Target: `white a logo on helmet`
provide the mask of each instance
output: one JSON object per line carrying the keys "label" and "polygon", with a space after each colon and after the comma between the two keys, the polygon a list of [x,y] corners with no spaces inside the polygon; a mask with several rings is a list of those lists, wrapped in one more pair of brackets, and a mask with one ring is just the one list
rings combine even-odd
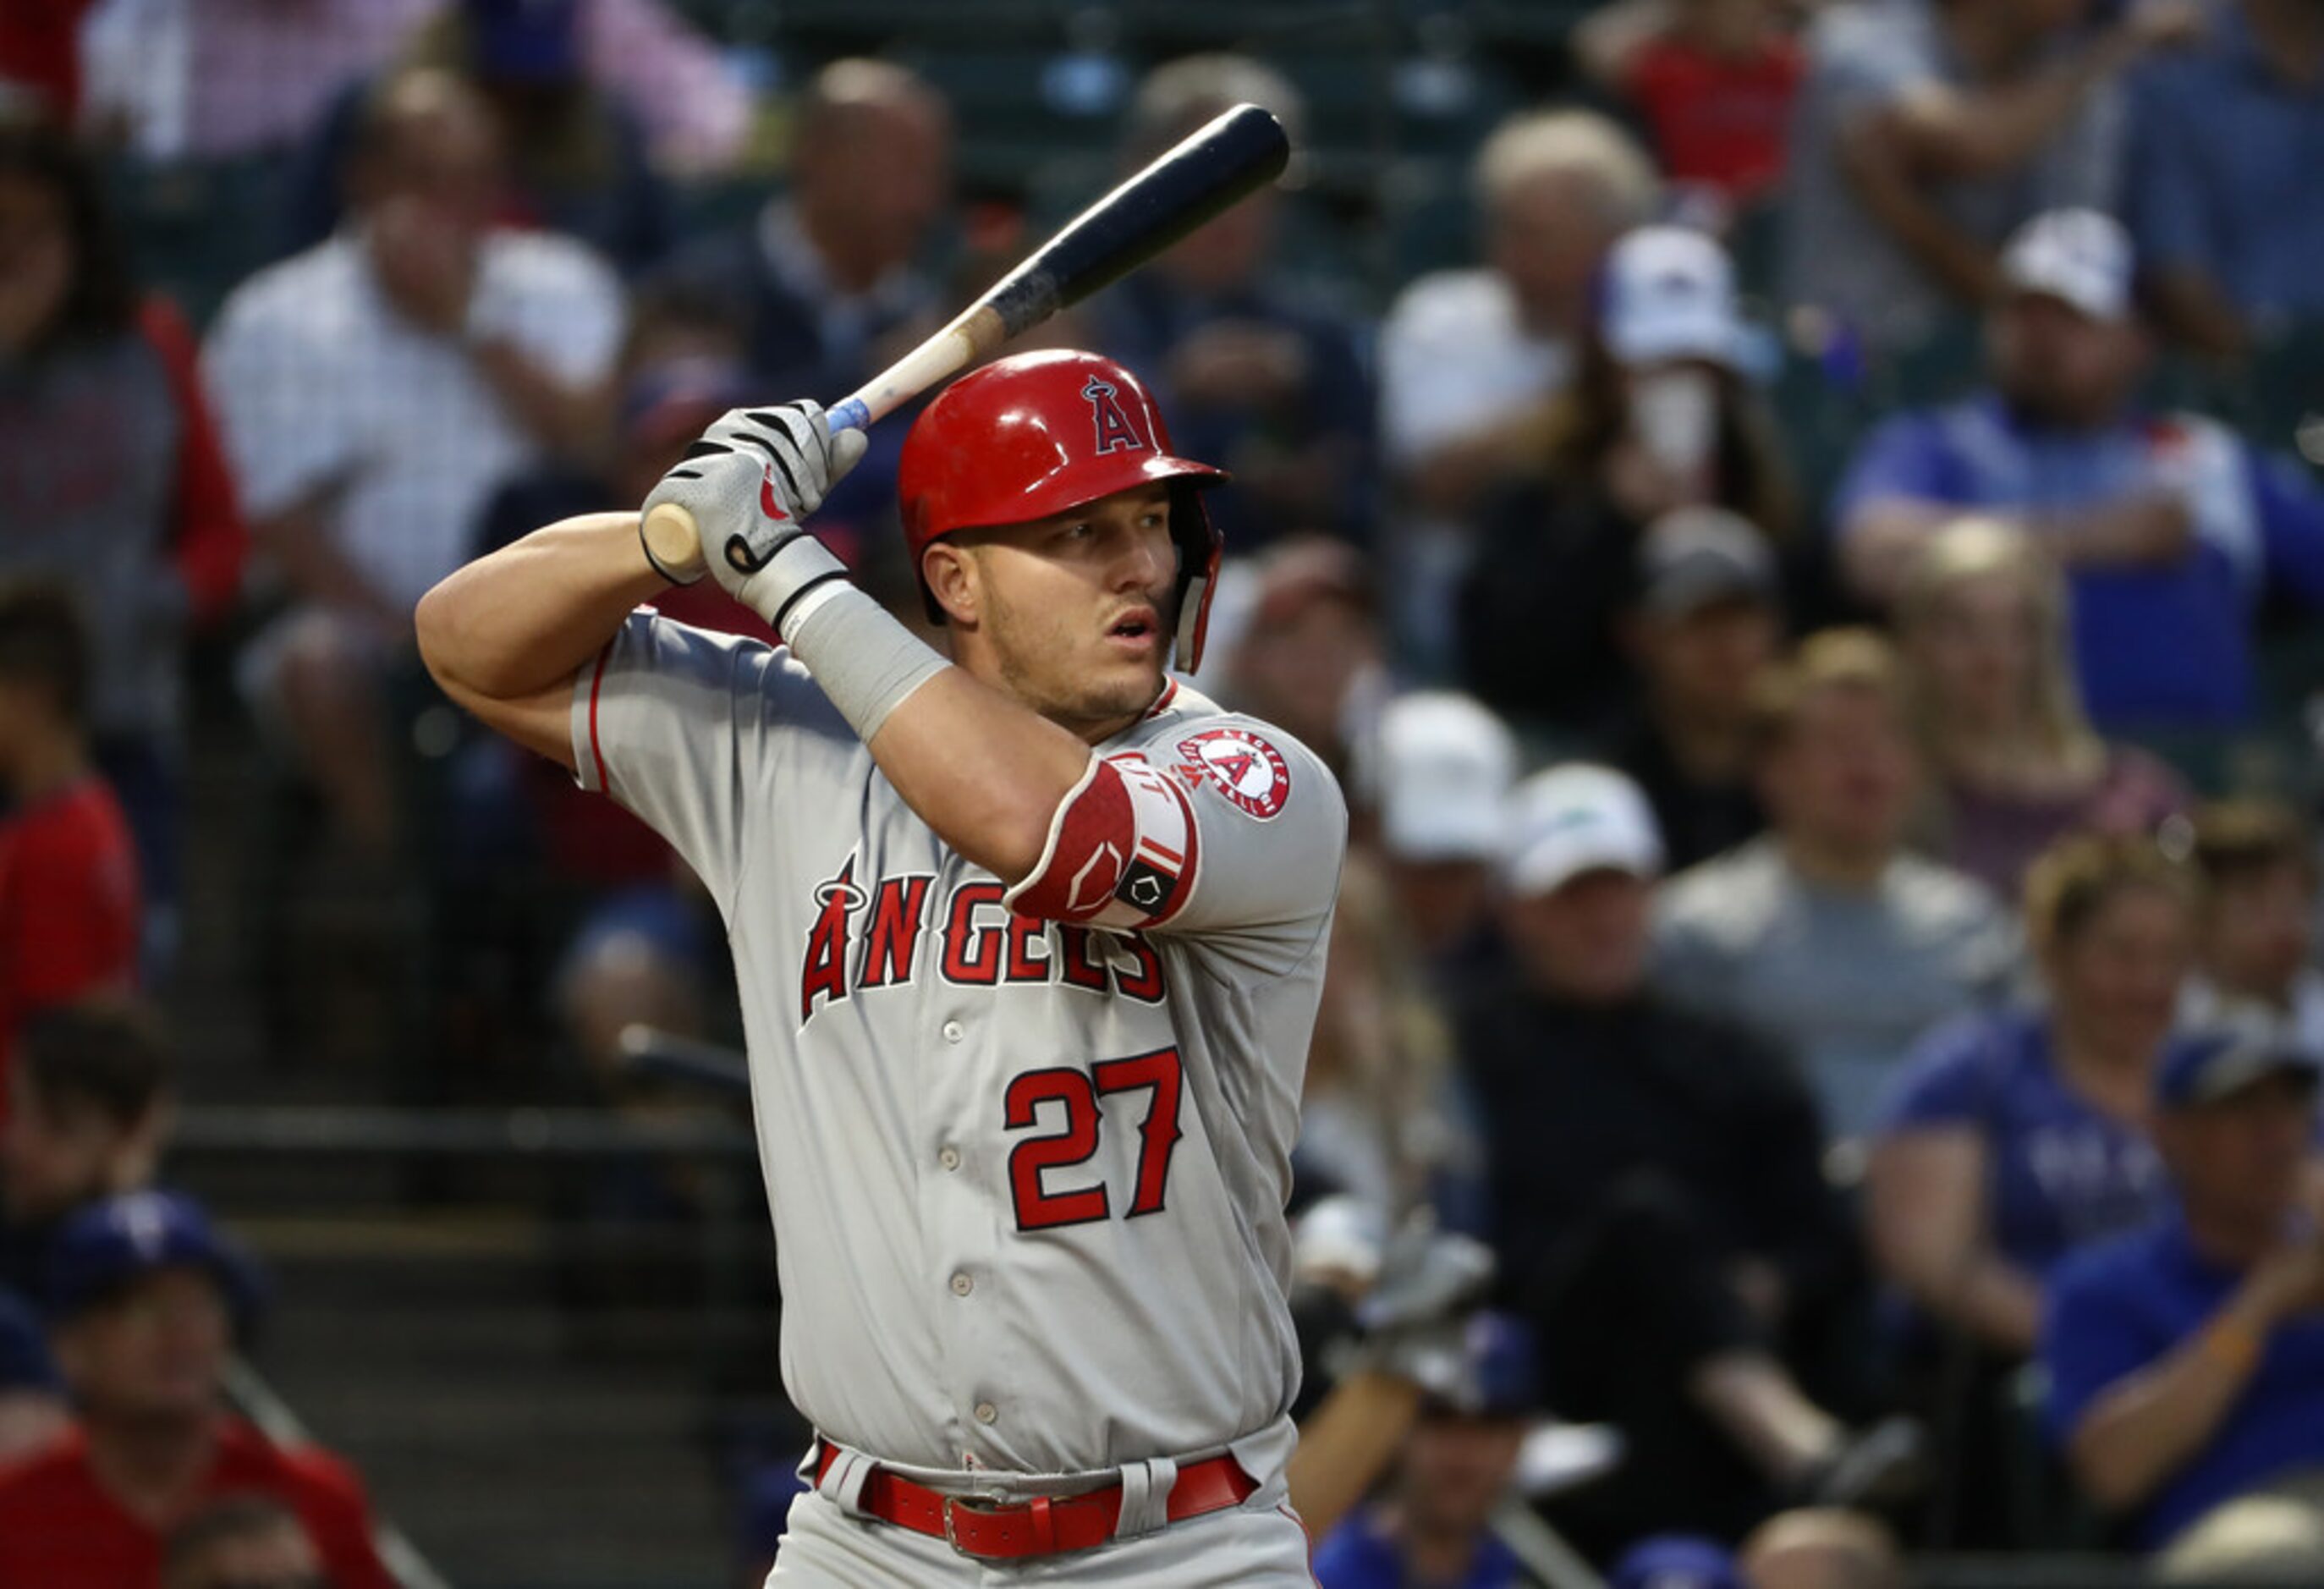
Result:
{"label": "white a logo on helmet", "polygon": [[1091,403],[1094,439],[1094,456],[1104,456],[1120,449],[1142,450],[1146,445],[1120,403],[1116,385],[1093,374],[1084,387],[1082,395]]}

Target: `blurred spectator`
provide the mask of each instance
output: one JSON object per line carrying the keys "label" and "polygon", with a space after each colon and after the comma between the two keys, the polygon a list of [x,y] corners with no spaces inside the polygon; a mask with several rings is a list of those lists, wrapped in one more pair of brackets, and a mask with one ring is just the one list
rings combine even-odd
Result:
{"label": "blurred spectator", "polygon": [[341,221],[346,166],[361,157],[369,104],[397,77],[438,71],[462,83],[489,112],[503,164],[493,221],[512,228],[542,229],[579,240],[632,275],[659,261],[675,242],[674,195],[649,161],[643,132],[627,107],[592,80],[584,56],[583,0],[455,0],[415,32],[387,74],[342,94],[294,172],[287,245],[302,249],[322,242]]}
{"label": "blurred spectator", "polygon": [[1547,1376],[1546,1402],[1563,1417],[1617,1425],[1629,1454],[1618,1472],[1560,1502],[1554,1515],[1589,1550],[1678,1527],[1736,1537],[1789,1499],[1849,1501],[1900,1485],[1915,1455],[1912,1430],[1895,1425],[1857,1438],[1794,1377],[1851,1273],[1852,1240],[1821,1176],[1821,1144],[1812,1102],[1783,1055],[1728,1020],[1678,1011],[1647,986],[1650,897],[1662,856],[1651,814],[1637,789],[1611,770],[1572,762],[1534,776],[1515,790],[1501,880],[1510,968],[1466,1002],[1459,1042],[1485,1132],[1503,1293],[1539,1333]]}
{"label": "blurred spectator", "polygon": [[2036,864],[2027,883],[2027,928],[2048,1001],[2043,1010],[1971,1018],[1933,1035],[1917,1050],[1893,1094],[1866,1169],[1866,1211],[1870,1247],[1884,1273],[1925,1314],[1996,1354],[2016,1360],[2034,1345],[2044,1280],[2070,1251],[2141,1223],[2157,1206],[2161,1171],[2144,1132],[2144,1110],[2190,956],[2191,929],[2189,880],[2148,840],[2088,836],[2067,839]]}
{"label": "blurred spectator", "polygon": [[1526,470],[1479,507],[1477,554],[1460,595],[1461,651],[1467,686],[1521,726],[1597,738],[1613,731],[1629,705],[1631,679],[1619,636],[1619,614],[1636,596],[1643,527],[1675,509],[1712,503],[1738,513],[1772,538],[1789,530],[1792,508],[1786,471],[1772,425],[1740,372],[1744,328],[1737,311],[1731,264],[1715,240],[1682,227],[1637,229],[1614,246],[1607,260],[1595,321],[1582,341],[1577,379],[1543,415]]}
{"label": "blurred spectator", "polygon": [[89,635],[69,593],[54,584],[20,583],[0,587],[0,793],[9,804],[0,826],[0,1080],[21,1026],[33,1013],[97,993],[127,990],[137,979],[140,915],[136,859],[124,818],[111,790],[90,761],[86,727],[91,663]]}
{"label": "blurred spectator", "polygon": [[1778,655],[1783,637],[1782,601],[1774,552],[1756,526],[1722,508],[1679,508],[1654,522],[1640,539],[1637,598],[1622,623],[1625,649],[1639,679],[1638,708],[1628,730],[1615,740],[1614,765],[1638,782],[1653,807],[1671,871],[1681,871],[1755,837],[1766,822],[1750,778],[1751,702],[1757,677]]}
{"label": "blurred spectator", "polygon": [[1578,24],[1573,44],[1586,70],[1644,119],[1662,170],[1676,188],[1711,198],[1721,217],[1736,216],[1768,195],[1783,176],[1789,120],[1805,63],[1785,5],[1778,0],[1619,0],[1596,8]]}
{"label": "blurred spectator", "polygon": [[1490,867],[1501,849],[1505,799],[1515,778],[1518,753],[1512,737],[1499,719],[1475,699],[1452,692],[1422,691],[1396,696],[1386,704],[1359,763],[1358,787],[1370,786],[1381,860],[1403,929],[1438,978],[1483,960],[1489,938]]}
{"label": "blurred spectator", "polygon": [[599,436],[623,318],[619,284],[589,251],[564,237],[498,230],[490,224],[502,166],[490,115],[472,93],[447,73],[421,72],[396,79],[368,103],[362,150],[350,178],[360,225],[244,283],[228,301],[211,337],[206,368],[256,531],[279,565],[294,603],[244,654],[241,680],[266,722],[295,746],[344,830],[367,851],[383,852],[393,835],[395,787],[384,737],[383,681],[407,658],[411,610],[420,594],[467,557],[479,514],[497,485],[549,454],[585,452]]}
{"label": "blurred spectator", "polygon": [[192,334],[166,302],[138,297],[95,166],[60,131],[25,120],[0,120],[0,573],[38,573],[67,581],[104,637],[94,655],[88,708],[96,757],[123,803],[137,847],[158,957],[166,957],[178,894],[184,627],[222,618],[235,600],[248,540],[198,372]]}
{"label": "blurred spectator", "polygon": [[48,1349],[39,1316],[19,1293],[0,1283],[0,1467],[57,1439],[70,1419],[63,1382]]}
{"label": "blurred spectator", "polygon": [[23,101],[20,106],[69,124],[77,111],[80,95],[79,32],[84,15],[97,0],[13,0],[0,11],[0,107],[11,101]]}
{"label": "blurred spectator", "polygon": [[89,1203],[150,1186],[174,1119],[174,1103],[170,1050],[148,1012],[127,1001],[92,1001],[45,1012],[25,1024],[11,1076],[11,1100],[0,1142],[0,1285],[37,1298],[45,1292],[47,1253],[54,1232],[66,1217]]}
{"label": "blurred spectator", "polygon": [[[199,0],[198,13],[183,0],[103,0],[84,25],[83,44],[90,82],[84,120],[105,133],[123,132],[146,158],[213,160],[278,149],[312,132],[346,88],[391,61],[421,23],[442,13],[446,0]],[[749,125],[751,98],[714,47],[660,0],[577,0],[575,46],[588,79],[616,93],[650,141],[656,164],[675,174],[697,175],[722,168],[733,158]],[[478,15],[481,26],[501,28],[500,38],[473,40],[483,56],[509,55],[525,30],[563,25],[536,3],[537,16]]]}
{"label": "blurred spectator", "polygon": [[21,1589],[80,1589],[87,1585],[159,1583],[167,1532],[207,1501],[244,1491],[272,1495],[293,1508],[314,1540],[335,1589],[391,1589],[392,1582],[374,1549],[369,1512],[358,1478],[338,1459],[315,1447],[281,1448],[220,1405],[220,1382],[236,1327],[247,1326],[256,1304],[256,1281],[246,1259],[217,1233],[198,1204],[173,1195],[144,1191],[110,1199],[75,1215],[58,1233],[50,1256],[52,1341],[79,1414],[78,1427],[0,1474],[0,1583]]}
{"label": "blurred spectator", "polygon": [[2303,198],[2309,176],[2324,163],[2324,14],[2311,0],[2227,0],[2209,8],[2201,47],[2153,64],[2138,86],[2125,196],[2158,311],[2166,326],[2209,352],[2232,355],[2284,321],[2324,319],[2324,217]]}
{"label": "blurred spectator", "polygon": [[82,26],[81,46],[87,88],[78,123],[101,144],[122,143],[144,162],[214,161],[264,152],[280,153],[309,135],[346,89],[388,63],[418,23],[442,6],[443,0],[97,0]]}
{"label": "blurred spectator", "polygon": [[915,266],[952,199],[953,132],[950,113],[942,97],[918,75],[890,63],[855,59],[835,62],[816,74],[798,106],[787,194],[769,202],[748,226],[683,246],[653,278],[656,284],[716,302],[742,333],[744,361],[763,392],[812,394],[826,402],[854,390],[880,367],[882,338],[938,310],[933,285]]}
{"label": "blurred spectator", "polygon": [[2077,667],[2091,716],[2099,727],[2226,728],[2246,720],[2254,707],[2249,630],[2261,595],[2282,585],[2310,607],[2324,605],[2324,493],[2292,463],[2264,459],[2224,425],[2198,416],[2148,417],[2134,406],[2150,352],[2131,301],[2133,258],[2120,226],[2093,211],[2042,215],[2012,239],[2001,267],[2010,292],[1988,319],[1987,350],[1994,389],[1949,408],[1896,416],[1869,438],[1836,496],[1832,515],[1842,570],[1862,596],[1888,598],[1923,541],[1971,508],[2021,528],[2069,570]]}
{"label": "blurred spectator", "polygon": [[2200,879],[2198,975],[2190,981],[2181,1010],[2181,1023],[2194,1030],[2227,1029],[2278,1041],[2324,1059],[2324,975],[2311,963],[2318,884],[2316,842],[2294,810],[2268,801],[2244,800],[2217,803],[2198,812],[2192,855]]}
{"label": "blurred spectator", "polygon": [[1338,772],[1346,773],[1353,746],[1366,738],[1386,686],[1371,571],[1365,559],[1344,542],[1312,536],[1277,544],[1254,565],[1256,588],[1245,626],[1232,649],[1222,692],[1234,707],[1284,728],[1312,749]]}
{"label": "blurred spectator", "polygon": [[2133,0],[2112,23],[2082,32],[2089,0],[1882,0],[1824,7],[1809,32],[1808,70],[1792,134],[1784,266],[1784,301],[1824,311],[1880,349],[1918,345],[1942,326],[1950,307],[1982,305],[1997,290],[1996,251],[2014,228],[2044,208],[2107,204],[2118,180],[2121,111],[2116,79],[2150,50],[2185,40],[2200,28],[2200,9],[2190,0]]}
{"label": "blurred spectator", "polygon": [[2064,585],[2055,567],[2022,531],[2005,522],[1966,518],[1930,538],[1909,567],[1898,594],[1895,616],[1914,701],[1917,731],[1932,784],[1923,842],[1926,851],[2011,900],[2018,896],[2026,867],[2055,840],[2071,831],[2148,835],[2190,800],[2185,786],[2165,764],[2135,747],[2106,744],[2090,729],[2067,649]]}
{"label": "blurred spectator", "polygon": [[2182,1048],[2154,1080],[2153,1132],[2177,1194],[2177,1210],[2144,1229],[2079,1256],[2058,1274],[2043,1332],[2042,1359],[2050,1379],[2047,1427],[2092,1501],[2126,1520],[2135,1544],[2162,1551],[2159,1577],[2170,1582],[2317,1582],[2324,1572],[2324,1251],[2301,1189],[2313,1140],[2319,1080],[2315,1058],[2271,1045],[2220,1036]]}
{"label": "blurred spectator", "polygon": [[1839,630],[1811,636],[1792,660],[1767,669],[1753,698],[1752,770],[1772,831],[1671,880],[1657,903],[1657,983],[1675,999],[1743,1020],[1789,1048],[1803,1065],[1832,1137],[1853,1138],[1872,1123],[1877,1101],[1910,1044],[1940,1021],[2002,993],[2014,969],[2018,940],[2006,908],[1974,880],[1906,853],[1903,837],[1920,781],[1899,668],[1886,642],[1867,630]]}
{"label": "blurred spectator", "polygon": [[1389,1228],[1413,1208],[1428,1203],[1454,1224],[1474,1224],[1479,1211],[1477,1152],[1450,1097],[1452,1039],[1443,1014],[1430,996],[1388,882],[1360,854],[1346,862],[1303,1090],[1300,1134],[1293,1162],[1304,1188],[1359,1197]]}
{"label": "blurred spectator", "polygon": [[323,1562],[297,1512],[272,1497],[239,1494],[217,1501],[176,1527],[166,1542],[159,1589],[332,1589],[323,1572]]}
{"label": "blurred spectator", "polygon": [[[1779,1515],[1754,1532],[1738,1554],[1742,1581],[1750,1589],[1904,1589],[1908,1579],[1896,1542],[1886,1527],[1862,1513],[1830,1509],[1803,1509]],[[1638,1589],[1656,1589],[1651,1583]]]}
{"label": "blurred spectator", "polygon": [[1486,264],[1423,276],[1402,291],[1381,326],[1379,351],[1379,426],[1386,463],[1412,509],[1398,523],[1393,577],[1402,596],[1396,624],[1434,666],[1449,664],[1452,642],[1452,587],[1469,558],[1467,519],[1482,492],[1538,457],[1542,404],[1569,386],[1593,317],[1593,288],[1606,252],[1622,234],[1651,218],[1659,199],[1659,181],[1646,155],[1615,124],[1592,113],[1570,110],[1524,115],[1503,125],[1479,151],[1473,169]]}
{"label": "blurred spectator", "polygon": [[1462,1328],[1456,1365],[1450,1381],[1425,1399],[1384,1494],[1329,1531],[1316,1545],[1311,1566],[1321,1589],[1406,1589],[1414,1584],[1448,1589],[1516,1589],[1533,1581],[1521,1561],[1490,1529],[1492,1516],[1511,1496],[1518,1456],[1538,1395],[1535,1345],[1522,1321],[1490,1313],[1474,1316]]}
{"label": "blurred spectator", "polygon": [[[1282,193],[1269,185],[1231,208],[1098,299],[1098,345],[1132,368],[1158,372],[1157,396],[1169,413],[1174,439],[1188,456],[1215,459],[1234,473],[1237,491],[1218,495],[1210,511],[1231,549],[1247,554],[1286,534],[1321,531],[1360,541],[1370,540],[1375,514],[1372,393],[1357,324],[1283,278],[1273,263]],[[1275,111],[1296,148],[1303,146],[1303,108],[1294,88],[1272,69],[1245,56],[1191,56],[1158,68],[1141,86],[1130,109],[1124,164],[1135,170],[1238,102],[1256,103]]]}

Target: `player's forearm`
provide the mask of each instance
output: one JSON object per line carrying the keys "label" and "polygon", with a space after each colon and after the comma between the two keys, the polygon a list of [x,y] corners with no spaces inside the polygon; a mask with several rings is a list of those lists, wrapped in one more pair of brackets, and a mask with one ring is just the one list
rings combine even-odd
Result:
{"label": "player's forearm", "polygon": [[555,523],[456,571],[422,597],[415,617],[420,651],[432,673],[447,685],[484,699],[515,700],[559,685],[599,651],[632,609],[669,587],[645,559],[640,545],[635,513],[588,514]]}
{"label": "player's forearm", "polygon": [[1088,771],[1092,749],[1073,734],[954,666],[932,677],[892,712],[870,743],[872,755],[899,795],[951,847],[1012,885],[1031,873],[1042,859],[1055,812]]}

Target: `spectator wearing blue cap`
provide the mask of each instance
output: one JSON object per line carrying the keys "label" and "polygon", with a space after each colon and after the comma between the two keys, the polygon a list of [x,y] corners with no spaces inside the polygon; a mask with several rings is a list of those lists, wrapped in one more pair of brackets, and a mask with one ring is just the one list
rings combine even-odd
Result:
{"label": "spectator wearing blue cap", "polygon": [[2324,492],[2292,462],[2264,457],[2219,422],[2197,414],[2143,412],[2135,397],[2149,367],[2150,344],[2135,315],[2131,243],[2116,221],[2089,209],[2039,215],[2013,237],[1999,263],[2006,291],[1987,319],[1990,388],[1947,407],[1900,414],[1878,429],[1858,453],[1831,504],[1840,572],[1861,597],[1891,600],[1922,546],[1969,509],[2018,527],[2067,570],[2075,662],[2090,718],[2100,730],[2218,730],[2246,723],[2256,705],[2251,634],[2263,600],[2281,594],[2310,611],[2324,606]]}
{"label": "spectator wearing blue cap", "polygon": [[1510,1495],[1517,1458],[1536,1400],[1535,1344],[1520,1320],[1484,1312],[1463,1326],[1455,1371],[1425,1399],[1386,1495],[1333,1529],[1316,1547],[1312,1568],[1322,1589],[1517,1589],[1530,1581],[1516,1555],[1490,1529],[1491,1516]]}
{"label": "spectator wearing blue cap", "polygon": [[2058,1275],[2043,1325],[2041,1356],[2051,1382],[2046,1425],[2089,1498],[2120,1520],[2136,1545],[2161,1552],[2164,1577],[2185,1582],[2324,1580],[2324,1243],[2303,1187],[2312,1151],[2319,1072],[2315,1058],[2267,1040],[2227,1034],[2179,1048],[2154,1077],[2152,1127],[2177,1193],[2177,1208],[2150,1227],[2081,1254]]}
{"label": "spectator wearing blue cap", "polygon": [[235,1328],[251,1321],[260,1292],[251,1263],[216,1230],[198,1203],[171,1193],[134,1192],[93,1205],[64,1223],[51,1245],[47,1298],[54,1349],[79,1415],[79,1424],[0,1474],[0,1583],[17,1589],[158,1583],[169,1532],[208,1502],[229,1492],[256,1492],[279,1497],[295,1510],[317,1545],[335,1589],[392,1589],[376,1552],[362,1483],[339,1459],[313,1447],[281,1448],[221,1405],[221,1383]]}

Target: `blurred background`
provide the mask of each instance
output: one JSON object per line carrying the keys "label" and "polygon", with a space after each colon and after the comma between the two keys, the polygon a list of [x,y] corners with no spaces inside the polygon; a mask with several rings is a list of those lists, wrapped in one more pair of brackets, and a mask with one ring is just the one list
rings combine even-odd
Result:
{"label": "blurred background", "polygon": [[[717,912],[658,839],[455,712],[416,661],[411,605],[460,562],[566,514],[634,505],[703,425],[736,402],[846,395],[1111,184],[1230,104],[1263,103],[1294,134],[1287,180],[1028,339],[1111,353],[1154,385],[1183,452],[1235,472],[1213,505],[1230,548],[1202,686],[1303,737],[1342,774],[1357,817],[1296,1169],[1309,1517],[1323,1585],[2070,1585],[2324,1578],[2324,1262],[2315,1243],[2316,810],[2324,765],[2324,4],[2287,0],[6,0],[0,39],[0,1584],[702,1589],[763,1578],[807,1434],[779,1388],[774,1272]],[[816,524],[869,587],[912,615],[893,497],[899,414]],[[700,588],[669,610],[729,630],[756,621]]]}

